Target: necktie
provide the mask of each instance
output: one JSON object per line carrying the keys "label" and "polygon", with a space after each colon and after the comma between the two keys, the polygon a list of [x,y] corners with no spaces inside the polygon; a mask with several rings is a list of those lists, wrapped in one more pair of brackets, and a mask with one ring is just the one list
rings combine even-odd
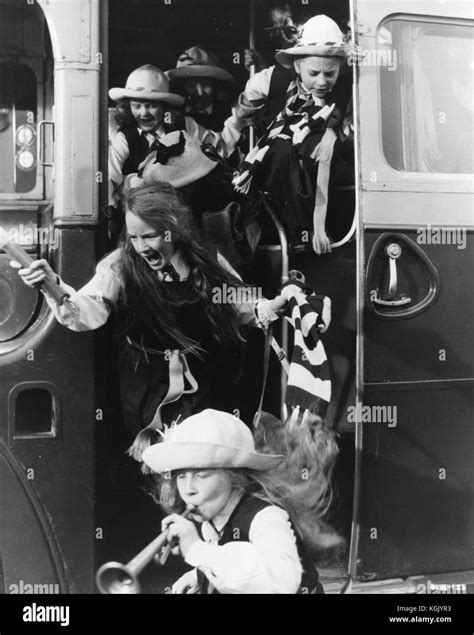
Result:
{"label": "necktie", "polygon": [[180,281],[180,276],[172,264],[169,262],[162,270],[162,271],[164,278],[165,282],[166,280],[167,279],[173,281]]}
{"label": "necktie", "polygon": [[169,159],[173,157],[180,156],[184,151],[186,142],[183,134],[181,130],[180,135],[177,143],[170,145],[166,145],[162,143],[157,139],[153,143],[150,148],[150,152],[156,151],[154,163],[160,163],[164,165],[168,162]]}

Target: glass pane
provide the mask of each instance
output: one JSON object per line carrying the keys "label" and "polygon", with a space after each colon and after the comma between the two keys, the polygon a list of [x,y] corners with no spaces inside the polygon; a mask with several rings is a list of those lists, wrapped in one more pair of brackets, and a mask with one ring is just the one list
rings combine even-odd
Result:
{"label": "glass pane", "polygon": [[447,173],[474,173],[474,100],[473,96],[474,56],[473,31],[470,26],[394,20],[383,25],[379,32],[378,47],[388,43],[397,54],[397,64],[395,69],[382,66],[380,70],[381,90],[383,150],[387,161],[395,170],[406,171]]}
{"label": "glass pane", "polygon": [[433,145],[429,145],[426,138],[421,141],[425,162],[430,170],[436,172],[461,173],[474,173],[473,133],[474,111],[474,54],[471,28],[450,26],[441,28],[431,27],[424,29],[420,34],[417,51],[421,68],[426,70],[422,81],[426,81],[426,87],[433,114]]}
{"label": "glass pane", "polygon": [[37,96],[36,80],[35,75],[31,68],[23,64],[10,62],[0,63],[0,155],[2,159],[0,163],[0,193],[25,193],[34,189],[37,176],[37,151],[36,128]]}

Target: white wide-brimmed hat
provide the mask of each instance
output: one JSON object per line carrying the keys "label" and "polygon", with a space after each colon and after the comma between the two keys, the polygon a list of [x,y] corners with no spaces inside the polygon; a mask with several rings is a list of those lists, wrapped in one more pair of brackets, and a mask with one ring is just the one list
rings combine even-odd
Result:
{"label": "white wide-brimmed hat", "polygon": [[353,48],[345,43],[343,34],[334,20],[325,15],[319,15],[313,17],[304,24],[300,38],[297,44],[290,48],[278,51],[275,56],[278,63],[288,68],[292,67],[295,57],[308,56],[335,57],[346,59]]}
{"label": "white wide-brimmed hat", "polygon": [[185,50],[179,57],[175,68],[166,72],[170,80],[184,80],[190,78],[210,78],[231,84],[235,83],[235,78],[228,72],[219,66],[218,58],[213,54],[198,45]]}
{"label": "white wide-brimmed hat", "polygon": [[132,189],[138,187],[151,184],[157,181],[166,181],[176,188],[180,188],[195,182],[208,174],[216,167],[217,163],[206,156],[202,151],[199,142],[186,132],[178,130],[168,133],[160,138],[154,151],[151,145],[149,154],[140,165],[138,174],[133,174],[126,177],[124,187]]}
{"label": "white wide-brimmed hat", "polygon": [[169,81],[165,73],[156,67],[148,64],[135,69],[128,77],[125,88],[114,87],[109,90],[109,95],[112,100],[116,102],[123,98],[127,98],[140,100],[161,101],[172,105],[179,106],[184,105],[184,98],[180,95],[170,92]]}
{"label": "white wide-brimmed hat", "polygon": [[248,468],[258,470],[268,470],[278,465],[284,457],[280,455],[263,454],[256,452],[253,435],[247,426],[239,419],[229,413],[212,409],[207,409],[186,419],[182,423],[173,427],[164,434],[164,440],[145,449],[142,455],[143,462],[156,472],[162,473],[175,470],[213,468]]}

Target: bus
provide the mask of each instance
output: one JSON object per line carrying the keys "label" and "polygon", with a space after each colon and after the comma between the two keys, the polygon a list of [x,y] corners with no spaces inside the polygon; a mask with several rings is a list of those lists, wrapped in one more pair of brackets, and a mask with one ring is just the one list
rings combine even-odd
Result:
{"label": "bus", "polygon": [[[335,473],[337,500],[331,519],[346,539],[347,551],[335,570],[327,571],[326,591],[421,593],[437,582],[473,591],[474,567],[473,358],[470,340],[474,315],[471,276],[473,261],[473,5],[467,1],[391,0],[291,0],[288,4],[300,22],[324,12],[349,31],[360,53],[349,69],[352,81],[354,149],[354,180],[332,193],[345,215],[344,230],[319,271],[334,273],[328,293],[333,301],[334,348],[329,350],[336,391],[329,413],[341,447]],[[165,70],[174,67],[178,54],[198,41],[208,43],[243,88],[247,75],[243,51],[253,43],[271,65],[275,46],[267,31],[273,0],[113,0],[0,0],[0,223],[33,258],[47,258],[59,276],[77,289],[87,281],[107,249],[108,87],[123,85],[131,70],[148,62]],[[78,335],[56,323],[41,294],[26,287],[9,264],[9,254],[0,250],[0,593],[17,593],[26,588],[64,593],[97,593],[94,577],[97,567],[108,559],[126,561],[159,530],[157,510],[143,500],[137,504],[125,450],[117,387],[114,340],[109,327]],[[253,276],[269,294],[292,267],[294,257],[270,208],[280,239],[256,249]],[[147,589],[163,593],[178,565],[170,565],[149,576]],[[278,360],[272,359],[270,408],[277,409],[283,393]],[[257,406],[251,384],[260,383],[261,356],[250,360],[256,379],[248,381],[248,404]]]}

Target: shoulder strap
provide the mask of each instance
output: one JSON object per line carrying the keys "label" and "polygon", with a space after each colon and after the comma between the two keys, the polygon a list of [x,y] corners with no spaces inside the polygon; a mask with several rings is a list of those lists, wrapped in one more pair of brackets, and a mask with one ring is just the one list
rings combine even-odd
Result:
{"label": "shoulder strap", "polygon": [[273,329],[271,324],[265,334],[264,350],[263,369],[263,374],[262,387],[258,407],[253,420],[252,427],[255,428],[258,426],[262,411],[263,404],[268,376],[270,357],[270,353],[272,345],[273,335]]}
{"label": "shoulder strap", "polygon": [[122,171],[124,175],[136,172],[140,163],[144,160],[148,152],[149,146],[148,142],[145,136],[140,134],[136,127],[131,126],[122,128],[120,130],[125,136],[129,149],[129,155],[123,166]]}
{"label": "shoulder strap", "polygon": [[294,79],[295,75],[294,71],[286,68],[279,64],[277,64],[274,69],[271,77],[268,98],[268,107],[267,116],[269,121],[271,121],[275,118],[277,114],[281,112],[285,105],[286,101],[286,95],[289,84]]}

